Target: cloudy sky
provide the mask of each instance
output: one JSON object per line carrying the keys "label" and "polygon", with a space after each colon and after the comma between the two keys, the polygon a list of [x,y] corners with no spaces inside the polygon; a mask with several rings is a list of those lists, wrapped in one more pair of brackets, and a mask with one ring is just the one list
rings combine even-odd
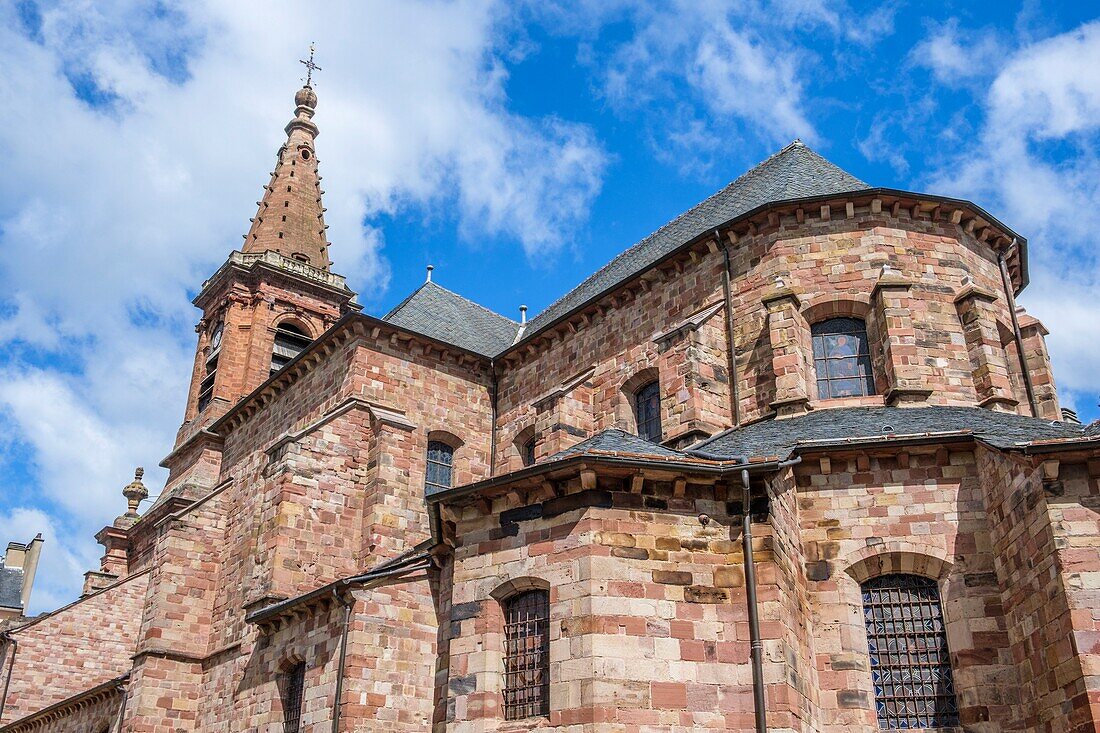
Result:
{"label": "cloudy sky", "polygon": [[615,254],[797,137],[868,183],[972,199],[1030,239],[1031,283],[1020,302],[1046,323],[1062,400],[1088,419],[1100,418],[1100,273],[1093,241],[1100,179],[1100,22],[1084,14],[1087,3],[949,3],[826,0],[634,2],[629,0],[310,3],[35,1],[0,2],[0,142],[5,164],[0,186],[0,540],[27,540],[40,530],[47,540],[31,611],[49,609],[77,597],[83,572],[99,565],[93,534],[125,508],[120,489],[142,464],[154,495],[165,477],[157,462],[168,453],[182,415],[198,314],[190,304],[198,286],[241,241],[290,117],[309,41],[317,41],[318,151],[325,184],[332,257],[371,313],[382,314],[423,280],[425,264],[436,265],[436,281],[514,318],[522,302],[537,312]]}

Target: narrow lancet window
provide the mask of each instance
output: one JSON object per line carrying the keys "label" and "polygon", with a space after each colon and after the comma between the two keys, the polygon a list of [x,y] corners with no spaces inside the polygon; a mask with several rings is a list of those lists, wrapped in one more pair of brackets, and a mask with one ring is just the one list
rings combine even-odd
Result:
{"label": "narrow lancet window", "polygon": [[454,448],[445,442],[432,440],[428,442],[426,476],[426,493],[432,493],[451,488],[453,477],[453,462]]}
{"label": "narrow lancet window", "polygon": [[305,663],[298,663],[289,669],[284,677],[283,703],[284,733],[298,733],[301,729],[301,717],[304,686]]}
{"label": "narrow lancet window", "polygon": [[656,380],[641,387],[635,394],[635,417],[639,437],[658,444],[663,438],[660,410],[660,385]]}

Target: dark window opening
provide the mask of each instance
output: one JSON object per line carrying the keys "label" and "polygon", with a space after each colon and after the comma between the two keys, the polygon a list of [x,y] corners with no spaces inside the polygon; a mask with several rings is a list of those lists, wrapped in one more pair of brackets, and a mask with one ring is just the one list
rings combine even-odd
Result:
{"label": "dark window opening", "polygon": [[872,579],[861,585],[877,714],[880,727],[887,730],[957,726],[959,719],[938,587],[935,581],[915,575],[891,574]]}
{"label": "dark window opening", "polygon": [[515,720],[549,715],[549,592],[544,590],[533,590],[518,594],[504,603],[505,627],[505,670],[504,713],[507,720]]}
{"label": "dark window opening", "polygon": [[853,318],[834,318],[813,325],[811,329],[814,361],[819,399],[866,396],[875,394],[875,389],[869,350],[869,343],[864,321]]}
{"label": "dark window opening", "polygon": [[637,427],[637,433],[641,438],[658,444],[663,438],[661,422],[660,405],[660,387],[658,382],[654,381],[641,387],[635,394],[635,415]]}
{"label": "dark window opening", "polygon": [[522,458],[524,467],[534,465],[535,461],[536,442],[536,438],[533,437],[526,441],[525,441],[522,447]]}
{"label": "dark window opening", "polygon": [[440,441],[429,441],[427,453],[426,482],[427,494],[451,488],[452,484],[453,457],[454,449],[449,445]]}
{"label": "dark window opening", "polygon": [[207,358],[205,364],[205,375],[199,385],[198,409],[200,412],[206,408],[212,400],[217,371],[218,361],[223,338],[224,324],[218,323],[211,332]]}
{"label": "dark window opening", "polygon": [[307,347],[311,343],[311,339],[299,328],[293,324],[285,323],[279,325],[276,330],[271,363],[270,373],[274,374],[285,366]]}
{"label": "dark window opening", "polygon": [[304,687],[305,663],[297,663],[284,676],[283,710],[284,724],[284,733],[298,733],[301,729],[301,716]]}

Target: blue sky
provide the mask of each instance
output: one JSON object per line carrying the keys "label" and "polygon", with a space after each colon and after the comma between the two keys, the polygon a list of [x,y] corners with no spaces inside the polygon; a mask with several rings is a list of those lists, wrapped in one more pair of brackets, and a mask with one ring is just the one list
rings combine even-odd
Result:
{"label": "blue sky", "polygon": [[1063,404],[1076,407],[1084,419],[1098,419],[1100,332],[1094,202],[1100,182],[1100,25],[1086,3],[854,2],[808,0],[644,3],[625,0],[558,2],[156,3],[21,0],[0,6],[0,100],[7,111],[0,133],[6,160],[0,199],[0,540],[26,540],[41,530],[48,539],[32,607],[40,611],[76,597],[83,571],[97,566],[100,550],[91,535],[125,508],[120,491],[140,464],[155,495],[165,476],[156,464],[168,453],[182,414],[198,315],[189,302],[202,282],[241,241],[289,119],[307,45],[317,42],[318,145],[335,269],[348,277],[369,312],[381,315],[423,281],[425,265],[435,264],[435,281],[515,319],[521,303],[536,313],[616,254],[797,137],[867,183],[970,198],[1029,238],[1032,282],[1020,302],[1046,324]]}

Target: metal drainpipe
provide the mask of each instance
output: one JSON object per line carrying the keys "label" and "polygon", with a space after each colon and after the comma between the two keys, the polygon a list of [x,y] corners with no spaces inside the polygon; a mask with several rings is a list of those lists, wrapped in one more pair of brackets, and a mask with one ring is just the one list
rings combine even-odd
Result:
{"label": "metal drainpipe", "polygon": [[737,364],[735,348],[734,327],[734,321],[732,309],[731,282],[731,262],[728,248],[722,240],[719,231],[715,228],[714,235],[723,252],[724,264],[723,285],[726,314],[728,365],[730,392],[731,414],[734,428],[739,427],[740,423]]}
{"label": "metal drainpipe", "polygon": [[4,684],[2,693],[0,693],[0,720],[2,720],[6,705],[6,701],[11,678],[13,672],[15,659],[18,648],[17,640],[12,635],[10,631],[4,631],[0,636],[5,642],[5,651],[10,650],[10,655],[8,661],[8,669]]}
{"label": "metal drainpipe", "polygon": [[338,733],[340,719],[343,682],[345,671],[348,636],[352,609],[355,601],[353,596],[349,601],[345,599],[334,589],[333,594],[344,606],[344,614],[340,653],[338,666],[335,695],[333,704],[332,725],[331,729],[332,733]]}
{"label": "metal drainpipe", "polygon": [[759,624],[759,614],[755,575],[754,551],[752,546],[750,473],[746,467],[741,470],[742,494],[742,538],[750,637],[750,653],[752,669],[755,721],[757,733],[766,733],[767,729],[762,659],[762,643]]}
{"label": "metal drainpipe", "polygon": [[128,696],[128,687],[124,684],[120,683],[116,689],[120,692],[122,697],[115,731],[117,733],[122,733],[127,700]]}
{"label": "metal drainpipe", "polygon": [[[1005,253],[1001,251],[998,255],[998,261],[1011,318],[1021,371],[1026,391],[1033,417],[1039,417],[1037,404],[1023,346],[1023,341],[1016,311],[1016,305],[1013,291],[1007,267]],[[1014,240],[1012,245],[1005,251],[1010,251],[1017,246]]]}
{"label": "metal drainpipe", "polygon": [[494,359],[490,359],[491,380],[490,389],[491,411],[490,450],[489,477],[493,477],[496,473],[497,432],[498,408],[498,382]]}

